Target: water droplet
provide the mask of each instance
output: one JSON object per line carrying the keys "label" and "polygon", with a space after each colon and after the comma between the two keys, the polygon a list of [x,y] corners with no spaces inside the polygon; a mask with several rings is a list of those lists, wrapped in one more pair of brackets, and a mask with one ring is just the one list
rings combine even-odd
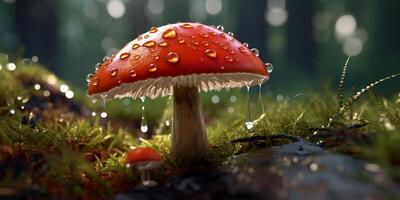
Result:
{"label": "water droplet", "polygon": [[257,48],[252,48],[251,51],[258,57],[260,52],[259,51]]}
{"label": "water droplet", "polygon": [[145,35],[144,38],[144,39],[148,39],[149,37],[149,35]]}
{"label": "water droplet", "polygon": [[219,25],[215,28],[218,28],[216,29],[223,32],[224,31],[224,27],[221,25]]}
{"label": "water droplet", "polygon": [[143,44],[143,46],[148,47],[154,47],[156,44],[156,42],[151,40],[146,42]]}
{"label": "water droplet", "polygon": [[140,47],[140,45],[135,43],[135,44],[132,45],[132,49],[136,49]]}
{"label": "water droplet", "polygon": [[218,34],[222,37],[225,37],[225,34],[223,33]]}
{"label": "water droplet", "polygon": [[195,39],[195,36],[193,35],[189,37],[193,38],[191,39]]}
{"label": "water droplet", "polygon": [[261,114],[264,114],[264,106],[262,98],[262,85],[260,82],[259,87],[259,92],[258,97],[259,105],[261,109]]}
{"label": "water droplet", "polygon": [[215,58],[217,57],[217,54],[215,50],[211,49],[207,49],[206,51],[205,49],[205,53],[208,57]]}
{"label": "water droplet", "polygon": [[204,38],[208,38],[208,35],[205,33],[201,33],[200,36]]}
{"label": "water droplet", "polygon": [[108,114],[105,112],[101,112],[100,115],[100,117],[104,119],[105,118],[107,118]]}
{"label": "water droplet", "polygon": [[153,72],[157,71],[157,69],[156,65],[152,63],[152,64],[149,65],[149,69],[148,70],[149,72]]}
{"label": "water droplet", "polygon": [[179,60],[179,55],[177,53],[173,52],[169,52],[166,56],[165,58],[167,62],[172,63],[177,63]]}
{"label": "water droplet", "polygon": [[232,37],[234,36],[234,33],[232,32],[228,32],[228,35]]}
{"label": "water droplet", "polygon": [[134,58],[136,60],[138,60],[140,57],[140,55],[135,55]]}
{"label": "water droplet", "polygon": [[158,55],[154,56],[155,61],[156,60],[159,60],[160,56],[159,58],[159,55]]}
{"label": "water droplet", "polygon": [[117,75],[118,74],[118,70],[117,69],[113,69],[110,71],[110,75],[113,77]]}
{"label": "water droplet", "polygon": [[179,39],[178,40],[179,45],[180,44],[184,44],[185,42],[185,40],[181,38]]}
{"label": "water droplet", "polygon": [[221,65],[220,68],[221,70],[225,69],[225,67]]}
{"label": "water droplet", "polygon": [[226,56],[226,59],[227,61],[232,63],[234,61],[232,57],[228,56]]}
{"label": "water droplet", "polygon": [[230,51],[229,49],[229,53],[233,55],[236,53],[231,49]]}
{"label": "water droplet", "polygon": [[163,33],[162,37],[165,38],[171,39],[176,38],[177,33],[176,32],[174,29],[168,29]]}
{"label": "water droplet", "polygon": [[222,49],[227,50],[227,46],[223,44],[220,45],[220,46]]}
{"label": "water droplet", "polygon": [[133,69],[131,69],[130,72],[130,77],[136,77],[137,75],[135,70]]}
{"label": "water droplet", "polygon": [[209,32],[209,33],[214,36],[218,35],[215,33],[217,32],[212,31]]}
{"label": "water droplet", "polygon": [[180,27],[188,29],[192,28],[192,25],[188,23],[184,23],[186,24],[182,24]]}
{"label": "water droplet", "polygon": [[145,97],[140,97],[141,103],[142,101],[141,108],[142,112],[141,115],[142,113],[141,120],[141,128],[140,128],[143,133],[146,133],[148,131],[148,127],[147,122],[145,118]]}
{"label": "water droplet", "polygon": [[209,46],[208,42],[204,41],[203,40],[202,45],[206,47]]}
{"label": "water droplet", "polygon": [[120,55],[120,59],[123,60],[129,57],[130,55],[130,53],[123,53],[121,54]]}
{"label": "water droplet", "polygon": [[99,81],[99,78],[96,77],[92,79],[92,85],[97,86]]}
{"label": "water droplet", "polygon": [[138,35],[137,39],[138,41],[142,40],[142,36],[140,35]]}
{"label": "water droplet", "polygon": [[93,74],[87,74],[86,79],[87,82],[90,82],[93,77]]}
{"label": "water droplet", "polygon": [[102,65],[101,63],[97,63],[95,67],[95,69],[96,71],[100,69]]}
{"label": "water droplet", "polygon": [[243,43],[243,47],[244,46],[248,48],[249,44],[247,43]]}
{"label": "water droplet", "polygon": [[151,47],[150,52],[154,53],[156,51],[154,50],[156,49],[152,48]]}
{"label": "water droplet", "polygon": [[192,41],[193,44],[197,46],[200,44],[196,41]]}
{"label": "water droplet", "polygon": [[271,73],[273,70],[273,65],[270,63],[265,63],[265,67],[267,68],[268,73]]}
{"label": "water droplet", "polygon": [[254,122],[250,121],[246,121],[245,124],[247,129],[249,130],[253,128],[254,124]]}
{"label": "water droplet", "polygon": [[250,84],[248,84],[246,85],[247,93],[247,119],[245,123],[245,124],[247,128],[247,129],[251,129],[253,127],[253,123],[251,119],[251,114],[250,99]]}
{"label": "water droplet", "polygon": [[168,43],[164,41],[158,44],[158,45],[162,47],[167,47],[168,45]]}
{"label": "water droplet", "polygon": [[155,27],[151,27],[149,32],[152,33],[154,33],[158,31],[159,30]]}
{"label": "water droplet", "polygon": [[106,56],[104,57],[103,58],[103,62],[104,62],[110,59],[110,58]]}
{"label": "water droplet", "polygon": [[242,51],[242,53],[246,51],[246,48],[242,46],[241,46],[238,48],[241,53]]}

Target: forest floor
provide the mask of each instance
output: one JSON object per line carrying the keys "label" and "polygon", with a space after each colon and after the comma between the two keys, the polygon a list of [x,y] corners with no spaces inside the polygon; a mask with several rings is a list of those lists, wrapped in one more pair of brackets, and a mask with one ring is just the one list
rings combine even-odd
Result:
{"label": "forest floor", "polygon": [[[208,159],[204,162],[186,166],[178,165],[169,155],[170,139],[170,127],[167,122],[172,116],[171,102],[167,97],[152,101],[146,101],[146,116],[149,126],[149,134],[140,133],[140,102],[127,99],[112,101],[103,107],[102,103],[92,103],[83,91],[74,88],[38,64],[23,59],[10,64],[0,59],[0,167],[0,199],[25,199],[29,197],[67,199],[108,199],[113,197],[117,199],[142,198],[219,198],[223,199],[246,198],[263,199],[270,197],[286,199],[337,199],[376,199],[399,198],[400,156],[400,94],[384,97],[371,92],[355,102],[339,117],[334,117],[338,110],[337,94],[329,90],[322,92],[311,92],[300,96],[277,98],[265,96],[261,99],[266,111],[252,109],[254,128],[248,129],[244,126],[247,105],[245,95],[235,90],[201,94],[210,146]],[[125,155],[129,150],[144,146],[152,147],[162,155],[164,162],[160,169],[154,172],[153,179],[160,183],[156,187],[144,189],[137,186],[139,180],[136,172],[126,169],[124,163]],[[209,100],[217,94],[219,99],[218,103]],[[260,102],[252,102],[252,108],[259,106]],[[327,127],[331,118],[336,119]]]}

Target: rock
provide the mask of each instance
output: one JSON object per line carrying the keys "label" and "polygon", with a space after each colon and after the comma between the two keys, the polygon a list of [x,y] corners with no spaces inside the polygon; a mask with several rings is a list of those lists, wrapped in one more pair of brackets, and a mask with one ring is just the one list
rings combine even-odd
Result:
{"label": "rock", "polygon": [[121,200],[130,199],[291,199],[295,200],[300,199],[377,199],[400,198],[400,187],[377,165],[364,162],[347,156],[329,153],[311,142],[301,141],[293,143],[235,156],[230,159],[222,166],[211,173],[201,174],[188,174],[184,176],[174,178],[166,184],[145,190],[135,189],[128,193],[118,195],[115,199]]}

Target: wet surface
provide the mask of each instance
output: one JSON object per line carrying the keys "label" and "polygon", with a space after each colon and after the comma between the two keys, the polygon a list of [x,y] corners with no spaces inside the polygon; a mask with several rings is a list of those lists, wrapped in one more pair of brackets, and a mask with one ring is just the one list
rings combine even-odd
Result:
{"label": "wet surface", "polygon": [[165,184],[147,189],[136,188],[127,193],[118,195],[114,198],[118,200],[139,199],[296,199],[393,199],[400,198],[400,188],[378,165],[364,162],[347,156],[330,153],[313,144],[301,140],[301,141],[277,147],[267,148],[256,152],[243,154],[233,157],[212,173],[190,174],[174,178]]}

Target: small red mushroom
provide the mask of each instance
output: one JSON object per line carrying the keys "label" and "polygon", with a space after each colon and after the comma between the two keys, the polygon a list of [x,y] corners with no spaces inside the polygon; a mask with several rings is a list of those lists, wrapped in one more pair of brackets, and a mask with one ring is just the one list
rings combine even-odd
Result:
{"label": "small red mushroom", "polygon": [[146,187],[155,186],[156,182],[150,179],[150,170],[151,170],[160,166],[162,160],[160,155],[153,149],[148,147],[140,147],[142,148],[137,148],[131,151],[127,154],[125,162],[127,167],[130,168],[133,166],[140,172],[141,181],[141,185]]}
{"label": "small red mushroom", "polygon": [[204,155],[207,150],[207,137],[204,124],[199,96],[199,91],[219,90],[225,88],[235,88],[260,84],[269,79],[270,65],[263,62],[258,57],[259,52],[255,49],[250,50],[246,45],[236,40],[233,35],[224,33],[222,28],[209,26],[198,23],[175,23],[156,28],[154,27],[130,42],[115,55],[110,58],[105,58],[103,63],[97,65],[95,74],[89,78],[88,93],[91,97],[109,100],[115,98],[131,97],[135,99],[141,97],[154,98],[173,94],[174,100],[173,130],[172,141],[172,154],[181,159],[192,159]]}

